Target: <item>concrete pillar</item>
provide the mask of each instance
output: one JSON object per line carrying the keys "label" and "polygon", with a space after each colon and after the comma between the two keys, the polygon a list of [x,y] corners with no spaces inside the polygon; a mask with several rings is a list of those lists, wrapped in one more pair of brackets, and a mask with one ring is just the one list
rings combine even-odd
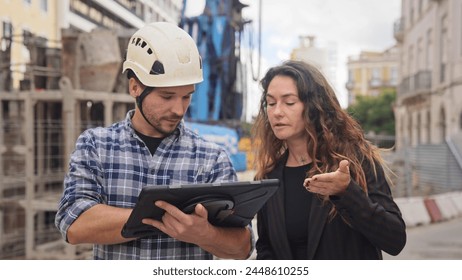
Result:
{"label": "concrete pillar", "polygon": [[[26,259],[31,259],[33,256],[35,243],[34,245],[34,225],[35,211],[33,205],[35,195],[34,164],[34,160],[25,160],[26,189],[25,200],[25,245]],[[24,132],[26,152],[23,156],[34,155],[34,115],[33,111],[34,103],[30,94],[24,99],[24,107],[25,111],[24,116]]]}

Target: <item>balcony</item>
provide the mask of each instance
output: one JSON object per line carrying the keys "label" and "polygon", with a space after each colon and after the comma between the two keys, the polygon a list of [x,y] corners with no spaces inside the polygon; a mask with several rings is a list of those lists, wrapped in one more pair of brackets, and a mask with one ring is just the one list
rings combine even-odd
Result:
{"label": "balcony", "polygon": [[431,84],[432,78],[431,71],[429,70],[425,70],[423,71],[419,71],[419,72],[415,74],[414,85],[415,90],[418,91],[429,91],[431,90],[432,82]]}
{"label": "balcony", "polygon": [[394,22],[394,30],[393,28],[394,34],[394,38],[400,43],[402,42],[404,35],[404,18],[402,17],[400,18]]}
{"label": "balcony", "polygon": [[432,83],[432,70],[425,70],[417,72],[417,73],[406,78],[402,79],[401,83],[399,87],[399,98],[406,99],[420,95],[425,95],[431,93]]}
{"label": "balcony", "polygon": [[384,83],[382,79],[380,78],[371,78],[368,83],[370,88],[379,88],[384,86]]}

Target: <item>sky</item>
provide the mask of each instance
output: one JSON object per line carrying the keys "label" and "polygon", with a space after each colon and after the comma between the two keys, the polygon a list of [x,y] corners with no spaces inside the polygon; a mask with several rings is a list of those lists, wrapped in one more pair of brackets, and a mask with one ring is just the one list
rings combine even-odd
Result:
{"label": "sky", "polygon": [[[274,66],[289,58],[291,50],[299,46],[299,36],[315,36],[317,41],[336,45],[337,51],[337,82],[334,86],[339,100],[344,108],[347,104],[347,93],[345,86],[348,76],[346,63],[349,56],[357,56],[362,51],[383,51],[394,45],[396,41],[393,36],[393,24],[401,15],[401,0],[264,0],[241,0],[241,2],[250,5],[242,10],[244,18],[252,20],[252,28],[254,32],[254,42],[253,57],[254,65],[253,72],[257,72],[258,51],[257,36],[259,17],[259,3],[262,2],[261,33],[261,65],[259,78],[261,78],[269,67]],[[255,109],[261,95],[261,91],[256,82],[251,84],[248,95],[247,120],[257,113]],[[205,4],[205,0],[190,0],[187,5],[187,15],[193,16],[201,13]],[[246,47],[248,43],[244,42],[242,47]]]}

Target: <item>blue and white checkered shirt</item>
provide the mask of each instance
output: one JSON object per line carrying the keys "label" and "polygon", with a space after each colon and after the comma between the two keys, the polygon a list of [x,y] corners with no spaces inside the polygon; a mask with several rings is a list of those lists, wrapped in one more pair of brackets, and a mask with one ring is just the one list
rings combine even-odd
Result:
{"label": "blue and white checkered shirt", "polygon": [[[89,129],[82,133],[77,140],[75,150],[71,156],[68,172],[64,181],[64,192],[59,205],[55,222],[63,237],[67,240],[67,231],[70,226],[84,211],[97,204],[105,204],[116,207],[127,208],[133,208],[143,185],[160,185],[180,183],[199,183],[229,181],[236,181],[237,177],[227,152],[221,147],[214,143],[208,142],[184,126],[182,121],[176,130],[162,141],[152,157],[150,151],[134,131],[131,121],[134,110],[127,113],[126,119],[106,128],[97,128]],[[213,256],[196,245],[179,241],[163,234],[114,245],[94,245],[94,259],[212,259]]]}

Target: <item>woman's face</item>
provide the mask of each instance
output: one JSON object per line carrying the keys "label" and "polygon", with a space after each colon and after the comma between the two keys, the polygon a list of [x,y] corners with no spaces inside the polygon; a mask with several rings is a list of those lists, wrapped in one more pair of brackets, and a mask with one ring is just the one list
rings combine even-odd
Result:
{"label": "woman's face", "polygon": [[300,101],[296,84],[294,80],[287,76],[275,76],[268,85],[266,100],[267,104],[267,113],[270,124],[275,135],[279,140],[291,141],[304,138],[306,136],[305,132],[305,128],[303,120],[303,114],[304,104]]}

